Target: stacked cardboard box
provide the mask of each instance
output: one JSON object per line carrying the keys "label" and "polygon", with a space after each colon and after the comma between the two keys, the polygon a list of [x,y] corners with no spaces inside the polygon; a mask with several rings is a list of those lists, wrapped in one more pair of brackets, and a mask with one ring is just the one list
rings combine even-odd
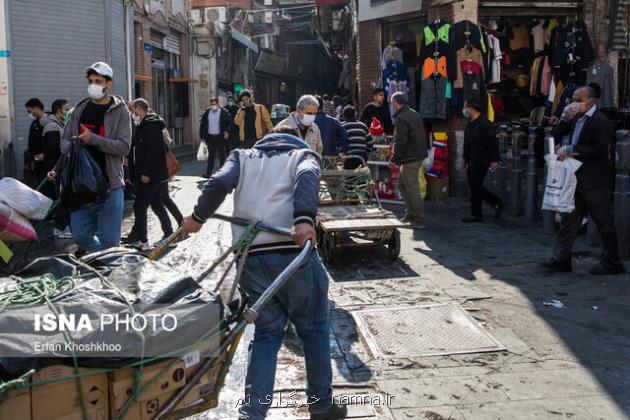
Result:
{"label": "stacked cardboard box", "polygon": [[31,419],[31,397],[29,388],[23,388],[11,391],[10,391],[0,406],[0,420],[11,420],[23,418],[27,419]]}

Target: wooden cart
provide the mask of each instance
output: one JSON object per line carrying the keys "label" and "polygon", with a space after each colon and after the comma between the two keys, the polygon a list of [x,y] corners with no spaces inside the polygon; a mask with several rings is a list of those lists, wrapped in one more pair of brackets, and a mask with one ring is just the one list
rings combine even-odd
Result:
{"label": "wooden cart", "polygon": [[[356,159],[359,163],[355,169],[344,169],[344,163],[332,158],[325,158],[321,174],[319,202],[320,206],[317,221],[318,239],[320,254],[326,263],[332,263],[337,249],[349,247],[383,245],[387,245],[390,257],[395,258],[399,257],[401,244],[399,228],[406,226],[390,211],[383,209],[374,190],[374,186],[369,169],[362,158],[353,156],[345,159]],[[371,200],[376,199],[376,204]]]}

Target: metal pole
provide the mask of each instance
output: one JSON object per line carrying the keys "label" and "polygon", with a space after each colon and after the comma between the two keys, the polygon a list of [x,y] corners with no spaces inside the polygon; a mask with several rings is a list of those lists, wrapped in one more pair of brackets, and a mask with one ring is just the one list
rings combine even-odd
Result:
{"label": "metal pole", "polygon": [[512,163],[510,185],[511,185],[510,194],[510,206],[509,213],[511,217],[517,217],[519,214],[519,209],[521,189],[521,162],[519,142],[519,138],[521,137],[522,133],[518,127],[514,127],[512,134]]}
{"label": "metal pole", "polygon": [[618,236],[619,252],[620,258],[624,258],[630,256],[630,173],[630,130],[619,130],[616,134],[617,141],[616,148],[616,165],[615,192],[613,193],[614,203],[614,212],[615,224]]}
{"label": "metal pole", "polygon": [[[549,233],[553,233],[555,229],[555,212],[547,210],[542,210],[542,218],[543,228],[545,232]],[[545,127],[545,156],[555,151],[555,140],[553,134],[553,127]],[[546,186],[547,179],[548,173],[548,167],[545,162],[545,172],[544,181]]]}
{"label": "metal pole", "polygon": [[506,125],[501,125],[500,128],[499,136],[498,136],[500,156],[500,167],[498,171],[497,180],[497,195],[503,200],[505,200],[507,196],[507,188],[508,166],[508,159],[506,146],[508,134]]}
{"label": "metal pole", "polygon": [[534,149],[537,138],[536,130],[535,126],[529,126],[528,145],[527,179],[526,190],[525,217],[527,222],[534,222],[537,214],[538,189],[537,180],[537,170],[535,153]]}

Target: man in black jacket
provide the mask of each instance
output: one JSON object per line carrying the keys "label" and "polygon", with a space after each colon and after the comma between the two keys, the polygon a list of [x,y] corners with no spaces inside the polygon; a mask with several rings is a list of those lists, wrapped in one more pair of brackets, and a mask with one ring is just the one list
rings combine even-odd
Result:
{"label": "man in black jacket", "polygon": [[588,213],[596,224],[602,237],[604,251],[600,262],[590,269],[590,273],[595,275],[618,274],[626,272],[618,256],[617,235],[613,220],[611,198],[611,175],[610,148],[614,134],[612,122],[597,108],[597,87],[587,86],[576,90],[573,96],[573,103],[566,107],[559,123],[554,132],[554,137],[558,143],[564,135],[569,135],[569,145],[560,147],[557,152],[560,161],[572,156],[583,164],[576,173],[577,185],[575,196],[575,210],[567,214],[562,214],[561,225],[556,244],[555,257],[542,265],[553,271],[568,272],[572,271],[571,256],[571,249],[580,229],[583,218]]}
{"label": "man in black jacket", "polygon": [[234,119],[240,108],[236,103],[234,98],[230,93],[227,98],[227,104],[225,108],[228,112],[230,116],[230,124],[229,137],[226,148],[227,154],[238,147],[239,139],[239,127],[234,124]]}
{"label": "man in black jacket", "polygon": [[141,250],[148,250],[147,225],[147,210],[150,204],[153,211],[159,219],[165,236],[169,236],[172,232],[171,222],[164,206],[161,188],[161,183],[169,179],[166,160],[166,145],[162,133],[166,125],[164,121],[156,114],[149,114],[149,106],[146,100],[140,98],[133,101],[134,120],[139,121],[135,134],[133,155],[134,167],[134,175],[137,188],[134,206],[135,222],[133,230],[138,240],[131,245]]}
{"label": "man in black jacket", "polygon": [[406,206],[406,213],[403,221],[410,222],[414,229],[424,229],[424,211],[419,182],[419,171],[423,170],[422,163],[427,156],[427,144],[425,138],[423,122],[420,114],[410,108],[404,93],[398,92],[392,96],[392,105],[395,112],[394,117],[395,121],[394,138],[394,152],[389,166],[401,165],[401,169],[397,184]]}
{"label": "man in black jacket", "polygon": [[34,172],[36,184],[39,184],[46,176],[47,172],[45,168],[43,145],[43,128],[39,120],[45,115],[43,103],[37,98],[31,98],[25,103],[25,107],[30,118],[33,120],[29,127],[28,144],[28,162],[25,157],[25,164],[28,163],[28,169]]}
{"label": "man in black jacket", "polygon": [[203,176],[207,178],[211,177],[216,157],[218,156],[220,163],[219,168],[222,167],[226,159],[226,145],[229,139],[229,134],[231,123],[231,117],[227,110],[219,106],[218,98],[212,98],[210,102],[210,106],[204,113],[201,119],[200,130],[200,137],[206,144],[208,148],[208,155],[207,168],[206,172]]}
{"label": "man in black jacket", "polygon": [[470,120],[465,128],[464,147],[464,158],[467,169],[467,174],[471,195],[471,205],[472,217],[463,219],[463,223],[478,223],[483,221],[482,210],[482,200],[488,202],[495,210],[495,218],[499,217],[503,208],[503,203],[501,199],[490,192],[483,185],[488,169],[494,172],[499,168],[499,152],[498,145],[493,124],[482,114],[482,107],[477,101],[469,100],[464,103],[463,115]]}

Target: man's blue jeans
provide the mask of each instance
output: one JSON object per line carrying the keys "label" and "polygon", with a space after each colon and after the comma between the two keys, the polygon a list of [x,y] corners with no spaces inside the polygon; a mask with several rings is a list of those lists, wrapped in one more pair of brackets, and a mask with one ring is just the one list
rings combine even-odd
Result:
{"label": "man's blue jeans", "polygon": [[[273,404],[272,400],[276,369],[277,355],[283,341],[285,327],[288,320],[294,324],[297,333],[303,344],[307,378],[307,390],[309,409],[314,414],[323,413],[332,406],[332,375],[329,330],[328,276],[319,257],[314,250],[308,258],[304,266],[288,280],[286,284],[261,312],[255,323],[254,340],[250,343],[248,366],[245,388],[245,403],[239,407],[240,418],[253,419],[264,419],[268,410]],[[251,305],[298,254],[294,253],[274,253],[250,256],[246,261],[240,283],[241,288],[250,296]]]}
{"label": "man's blue jeans", "polygon": [[80,249],[90,252],[96,252],[120,245],[124,200],[124,195],[123,188],[119,188],[111,191],[110,196],[105,202],[93,205],[89,207],[78,210],[71,213],[71,230],[75,241]]}

